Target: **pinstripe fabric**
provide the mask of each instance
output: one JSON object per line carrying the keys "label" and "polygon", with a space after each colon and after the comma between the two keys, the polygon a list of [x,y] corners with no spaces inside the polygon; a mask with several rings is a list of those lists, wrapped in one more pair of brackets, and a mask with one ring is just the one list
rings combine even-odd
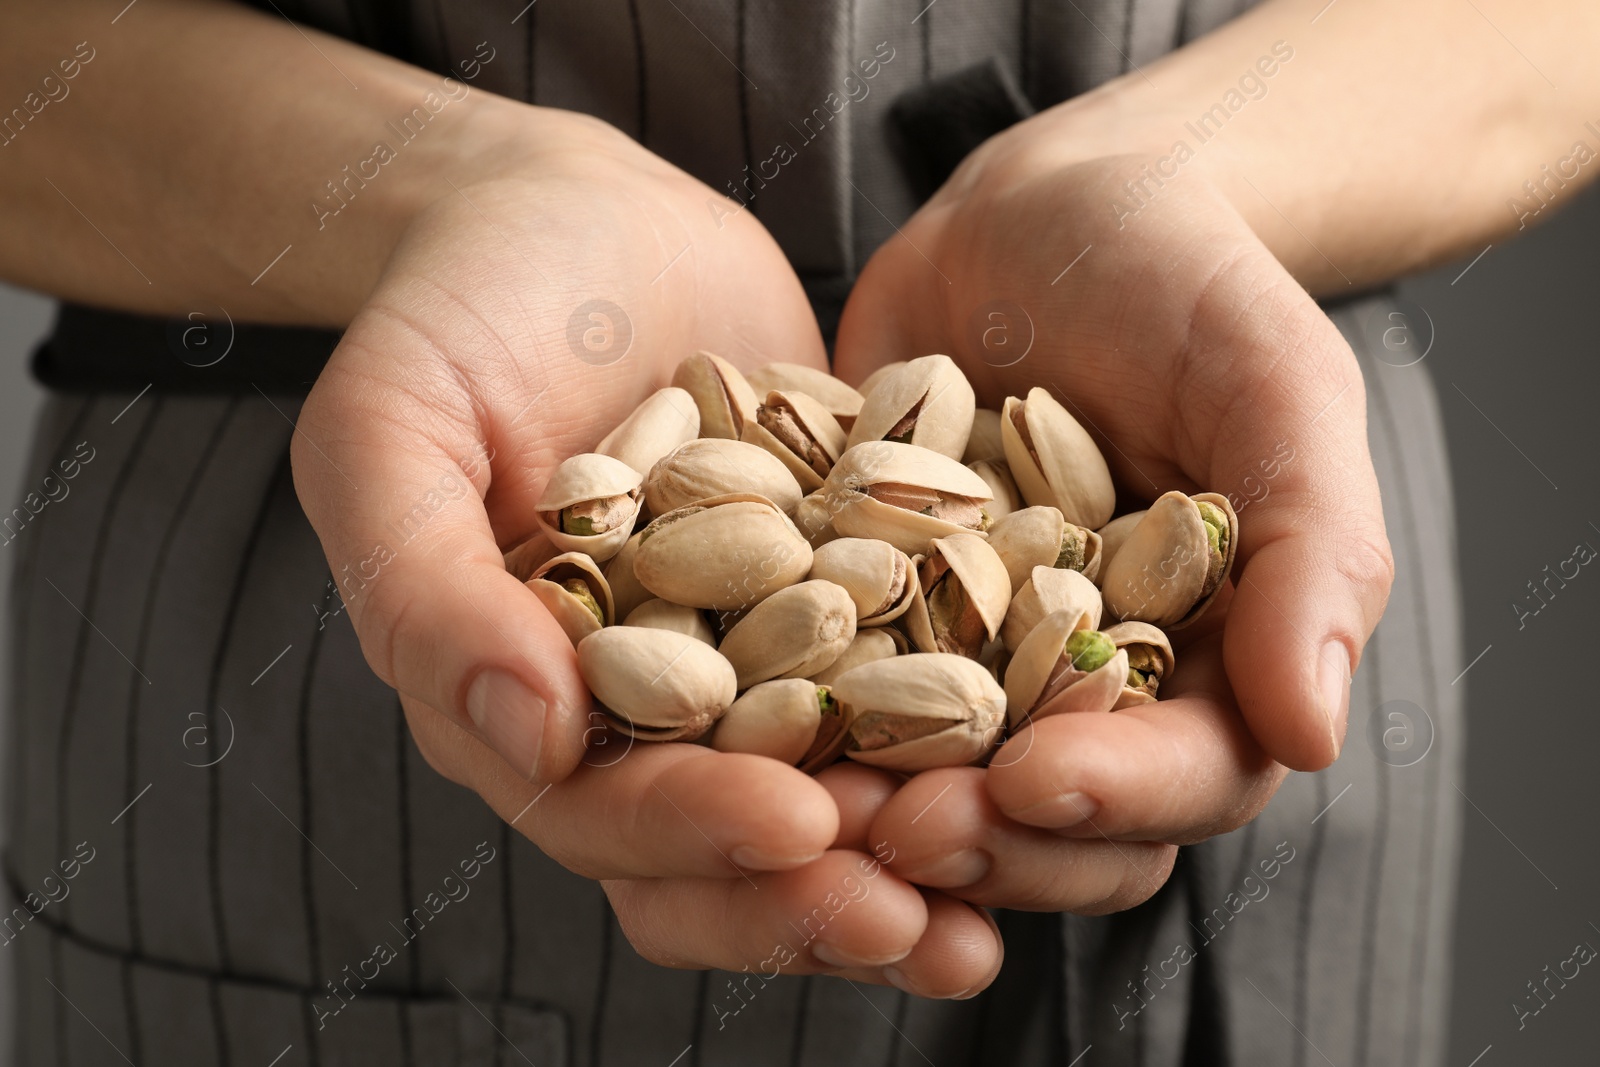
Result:
{"label": "pinstripe fabric", "polygon": [[[1136,1065],[1367,1063],[1437,1063],[1458,828],[1453,793],[1461,752],[1452,514],[1438,414],[1426,375],[1385,365],[1366,352],[1361,327],[1381,302],[1334,310],[1368,376],[1370,432],[1400,571],[1390,608],[1355,685],[1346,753],[1324,774],[1292,776],[1265,815],[1244,830],[1183,851],[1171,882],[1145,906],[1108,919],[1002,913],[1008,963],[994,989],[968,1002],[934,1003],[831,980],[777,979],[750,996],[736,974],[669,972],[641,961],[621,935],[602,893],[510,833],[474,797],[434,775],[411,743],[393,696],[370,675],[328,585],[327,568],[285,475],[293,397],[143,397],[56,398],[37,428],[30,479],[86,439],[97,451],[66,499],[50,505],[17,537],[13,603],[12,784],[5,872],[14,894],[34,890],[80,842],[94,850],[63,902],[47,907],[6,942],[19,964],[19,1064],[568,1064],[835,1065],[1072,1063]],[[717,188],[756,190],[754,207],[808,280],[845,283],[916,204],[885,137],[888,108],[899,91],[995,56],[1042,107],[1100,83],[1232,18],[1249,0],[1000,0],[986,5],[864,0],[798,6],[755,0],[542,0],[530,7],[418,0],[401,13],[376,0],[305,0],[285,13],[443,72],[487,41],[497,51],[475,86],[605,118]],[[1398,698],[1424,706],[1438,729],[1433,751],[1411,768],[1386,765],[1365,738],[1381,704]],[[895,50],[864,94],[833,111],[855,66],[882,41]],[[1227,903],[1280,847],[1293,850],[1263,896],[1232,915]],[[778,142],[799,146],[776,179],[753,181]],[[1194,956],[1166,978],[1177,944]],[[450,901],[446,879],[470,891]]]}

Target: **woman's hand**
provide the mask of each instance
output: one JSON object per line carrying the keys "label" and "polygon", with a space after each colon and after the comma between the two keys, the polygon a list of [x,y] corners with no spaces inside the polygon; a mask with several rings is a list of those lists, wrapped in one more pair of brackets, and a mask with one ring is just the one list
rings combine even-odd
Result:
{"label": "woman's hand", "polygon": [[958,359],[988,406],[1044,385],[1098,438],[1129,510],[1170,489],[1229,493],[1242,509],[1236,587],[1224,592],[1200,626],[1178,634],[1178,667],[1156,705],[1105,716],[1062,715],[1037,722],[1001,748],[988,772],[949,770],[920,775],[884,804],[872,831],[897,849],[896,872],[989,905],[1096,911],[1125,907],[1147,898],[1168,874],[1175,845],[1233,829],[1258,814],[1288,768],[1318,770],[1337,756],[1345,731],[1351,673],[1386,601],[1393,571],[1365,435],[1363,385],[1355,359],[1335,328],[1232,208],[1199,174],[1178,174],[1130,217],[1114,208],[1149,160],[1133,156],[1066,162],[1025,125],[983,147],[868,265],[843,316],[838,353],[840,375],[857,380],[884,361],[943,351]]}

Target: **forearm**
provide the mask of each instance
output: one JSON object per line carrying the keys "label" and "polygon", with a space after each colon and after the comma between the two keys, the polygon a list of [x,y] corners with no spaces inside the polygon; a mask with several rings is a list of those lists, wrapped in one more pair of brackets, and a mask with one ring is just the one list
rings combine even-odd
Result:
{"label": "forearm", "polygon": [[1170,158],[1150,180],[1140,173],[1123,203],[1107,208],[1134,226],[1140,207],[1169,183],[1199,174],[1219,185],[1262,238],[1302,283],[1319,294],[1347,291],[1477,249],[1499,236],[1539,221],[1600,171],[1600,70],[1592,54],[1600,38],[1600,6],[1580,0],[1340,0],[1272,0],[1205,38],[1044,116],[1056,136],[1094,151],[1136,151]]}
{"label": "forearm", "polygon": [[422,207],[492,168],[511,129],[536,112],[464,84],[492,50],[458,56],[453,82],[345,42],[232,4],[171,0],[143,0],[117,17],[120,2],[11,5],[0,15],[0,190],[9,220],[0,247],[0,273],[6,280],[66,298],[155,314],[179,314],[221,305],[236,319],[343,326],[367,296],[406,222]]}

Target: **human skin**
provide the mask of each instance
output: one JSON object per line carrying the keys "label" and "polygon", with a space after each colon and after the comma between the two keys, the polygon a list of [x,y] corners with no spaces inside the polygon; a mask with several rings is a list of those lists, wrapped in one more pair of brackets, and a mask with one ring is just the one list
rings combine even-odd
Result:
{"label": "human skin", "polygon": [[[1271,2],[1194,45],[1020,126],[985,146],[868,266],[846,312],[838,348],[840,374],[858,380],[879,360],[944,350],[961,359],[988,400],[1037,382],[1058,384],[1094,427],[1130,500],[1170,487],[1229,491],[1284,439],[1297,459],[1245,515],[1238,587],[1188,639],[1163,703],[1106,717],[1056,716],[1009,741],[989,771],[963,767],[901,779],[849,765],[812,779],[769,761],[679,745],[635,746],[620,760],[585,748],[594,720],[563,633],[502,565],[502,553],[535,532],[532,504],[555,462],[590,447],[690,351],[708,347],[747,367],[772,358],[822,365],[823,346],[797,280],[756,219],[703,186],[596,121],[474,93],[451,105],[322,231],[306,203],[440,79],[335,39],[223,4],[144,0],[110,25],[121,4],[66,4],[0,13],[0,102],[19,100],[83,39],[97,48],[71,89],[0,151],[0,189],[17,209],[0,249],[0,275],[60,296],[166,316],[221,304],[238,319],[344,327],[345,337],[302,410],[293,449],[297,490],[335,570],[368,557],[386,525],[468,457],[475,493],[450,503],[348,608],[373,671],[399,690],[421,752],[564,865],[603,882],[631,942],[658,963],[736,969],[766,959],[788,919],[875,853],[889,867],[785,973],[836,972],[936,996],[970,995],[993,981],[1003,950],[981,905],[1103,912],[1142,902],[1166,879],[1176,843],[1200,840],[1253,818],[1286,770],[1326,767],[1342,743],[1350,672],[1388,593],[1388,555],[1364,433],[1362,386],[1352,355],[1306,293],[1336,293],[1441,259],[1516,227],[1504,201],[1566,149],[1600,105],[1600,76],[1584,54],[1600,14],[1578,3],[1339,2],[1310,24],[1320,4]],[[1119,226],[1110,200],[1280,39],[1292,42],[1296,58],[1133,218]],[[1039,349],[1003,374],[967,338],[972,311],[1003,296],[1035,320]],[[599,295],[625,309],[635,336],[626,357],[605,367],[578,357],[567,343],[572,309]],[[1486,20],[1514,29],[1520,57]]]}

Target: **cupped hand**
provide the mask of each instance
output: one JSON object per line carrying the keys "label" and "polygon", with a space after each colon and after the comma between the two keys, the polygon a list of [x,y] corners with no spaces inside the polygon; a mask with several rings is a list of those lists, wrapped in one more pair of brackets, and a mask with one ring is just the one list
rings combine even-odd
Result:
{"label": "cupped hand", "polygon": [[1061,715],[1037,722],[1004,745],[987,771],[951,770],[919,775],[885,802],[872,829],[899,849],[895,871],[986,904],[1096,911],[1128,906],[1150,896],[1171,867],[1173,846],[1232,829],[1257,815],[1290,767],[1314,771],[1336,759],[1346,727],[1351,672],[1386,603],[1393,569],[1366,438],[1364,390],[1356,360],[1336,329],[1221,195],[1196,172],[1129,194],[1151,160],[1129,156],[1079,160],[1027,123],[981,149],[867,266],[844,313],[837,352],[839,375],[857,381],[883,362],[943,351],[960,361],[987,407],[1044,386],[1096,437],[1118,483],[1120,511],[1140,508],[1168,489],[1228,493],[1241,513],[1235,579],[1198,626],[1174,635],[1179,665],[1156,705],[1105,716]]}

